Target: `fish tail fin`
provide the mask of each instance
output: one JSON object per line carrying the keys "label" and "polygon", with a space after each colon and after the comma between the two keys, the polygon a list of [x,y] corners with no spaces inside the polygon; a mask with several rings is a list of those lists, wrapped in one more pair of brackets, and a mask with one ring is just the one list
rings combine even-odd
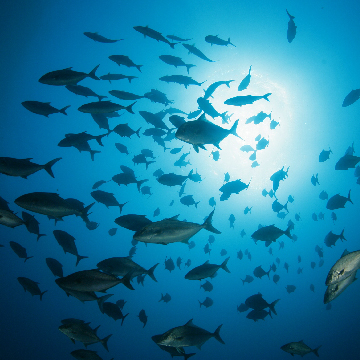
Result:
{"label": "fish tail fin", "polygon": [[48,291],[46,290],[40,294],[40,300],[42,300],[42,296]]}
{"label": "fish tail fin", "polygon": [[100,64],[96,66],[88,75],[88,77],[90,77],[95,80],[99,80],[99,79],[95,74],[96,71],[100,65]]}
{"label": "fish tail fin", "polygon": [[245,281],[241,279],[241,280],[243,283],[244,286],[245,282]]}
{"label": "fish tail fin", "polygon": [[109,135],[109,131],[108,133],[96,136],[95,138],[98,143],[100,146],[104,146],[102,142],[102,138],[105,136],[108,136]]}
{"label": "fish tail fin", "polygon": [[195,67],[197,65],[189,64],[185,64],[185,65],[187,69],[187,73],[189,74],[189,70],[191,67]]}
{"label": "fish tail fin", "polygon": [[291,232],[290,234],[291,226],[287,226],[289,227],[285,230],[284,234],[290,238],[291,239],[292,239]]}
{"label": "fish tail fin", "polygon": [[148,169],[148,165],[151,165],[149,164],[156,162],[154,161],[147,161],[146,164],[146,171]]}
{"label": "fish tail fin", "polygon": [[99,95],[97,96],[99,100],[100,101],[103,99],[108,97],[106,96],[102,96]]}
{"label": "fish tail fin", "polygon": [[272,319],[271,311],[269,308],[269,315]]}
{"label": "fish tail fin", "polygon": [[90,209],[95,203],[94,201],[93,203],[84,208],[84,210],[82,212],[81,217],[85,223],[86,223],[90,222],[88,218],[88,212]]}
{"label": "fish tail fin", "polygon": [[268,96],[269,96],[273,93],[268,93],[264,95],[263,98],[268,101],[269,101]]}
{"label": "fish tail fin", "polygon": [[238,132],[236,132],[239,120],[236,120],[233,125],[229,131],[229,133],[237,137],[238,137],[243,140],[237,133]]}
{"label": "fish tail fin", "polygon": [[286,8],[286,11],[290,19],[293,20],[295,17],[289,14],[288,10]]}
{"label": "fish tail fin", "polygon": [[149,180],[147,179],[143,179],[145,180],[138,181],[137,184],[138,191],[140,192],[140,189],[141,185],[147,181]]}
{"label": "fish tail fin", "polygon": [[59,112],[65,115],[67,115],[66,110],[72,105],[67,105],[69,106],[66,106],[63,108],[59,110]]}
{"label": "fish tail fin", "polygon": [[78,265],[79,261],[83,259],[88,258],[87,256],[83,256],[77,255],[76,267]]}
{"label": "fish tail fin", "polygon": [[197,205],[201,202],[199,201],[197,202],[195,202],[194,206],[195,204],[195,208],[197,208]]}
{"label": "fish tail fin", "polygon": [[134,78],[135,78],[137,77],[129,76],[128,75],[128,80],[130,84],[131,82]]}
{"label": "fish tail fin", "polygon": [[122,204],[119,204],[120,211],[120,215],[122,211],[122,208],[129,202],[126,202]]}
{"label": "fish tail fin", "polygon": [[236,47],[235,45],[231,43],[230,38],[228,38],[228,44],[233,46]]}
{"label": "fish tail fin", "polygon": [[222,326],[222,324],[219,326],[218,327],[213,334],[213,335],[217,341],[218,341],[223,344],[225,344],[225,343],[220,336],[220,330]]}
{"label": "fish tail fin", "polygon": [[46,234],[38,234],[37,238],[37,242],[40,238],[41,237],[46,236]]}
{"label": "fish tail fin", "polygon": [[125,319],[129,314],[128,312],[126,315],[122,317],[121,326],[122,326]]}
{"label": "fish tail fin", "polygon": [[352,190],[349,190],[348,197],[348,201],[352,203],[353,205],[353,203],[350,197],[351,191]]}
{"label": "fish tail fin", "polygon": [[144,65],[136,65],[136,67],[141,73],[141,67]]}
{"label": "fish tail fin", "polygon": [[347,240],[344,236],[344,230],[346,229],[343,229],[340,235],[340,239],[343,240],[347,241]]}
{"label": "fish tail fin", "polygon": [[111,333],[110,335],[109,335],[103,339],[101,341],[102,344],[107,351],[109,351],[107,344],[107,342],[112,335]]}
{"label": "fish tail fin", "polygon": [[90,150],[91,160],[94,161],[94,156],[96,153],[100,153],[100,151],[94,150]]}
{"label": "fish tail fin", "polygon": [[50,176],[54,178],[54,175],[51,168],[52,168],[53,165],[57,162],[63,158],[57,158],[55,159],[50,161],[43,166],[46,171],[47,171]]}
{"label": "fish tail fin", "polygon": [[205,221],[202,226],[207,230],[216,234],[221,234],[221,232],[217,230],[217,229],[213,227],[211,221],[212,223],[212,218],[215,210],[213,210],[210,214]]}
{"label": "fish tail fin", "polygon": [[266,272],[266,274],[270,280],[270,273],[272,269],[271,265],[270,268],[268,272]]}
{"label": "fish tail fin", "polygon": [[149,275],[152,279],[153,281],[157,282],[157,280],[154,275],[154,272],[155,268],[160,264],[158,263],[157,263],[148,270],[147,271],[147,275]]}
{"label": "fish tail fin", "polygon": [[176,44],[178,43],[171,43],[169,44],[172,49],[174,49]]}
{"label": "fish tail fin", "polygon": [[200,305],[200,309],[202,305],[203,305],[198,299],[198,301]]}
{"label": "fish tail fin", "polygon": [[318,351],[319,349],[322,345],[318,346],[315,350],[314,348],[312,351],[317,357],[319,357]]}
{"label": "fish tail fin", "polygon": [[230,273],[230,271],[227,267],[227,263],[230,257],[229,257],[225,259],[223,263],[222,263],[220,267],[227,272]]}
{"label": "fish tail fin", "polygon": [[269,305],[269,311],[275,313],[273,314],[277,315],[275,308],[275,306],[280,299],[278,299],[276,300],[270,304]]}
{"label": "fish tail fin", "polygon": [[234,81],[235,80],[228,80],[230,81],[226,81],[226,83],[225,83],[228,88],[230,88],[230,83]]}
{"label": "fish tail fin", "polygon": [[193,173],[193,169],[189,172],[188,177],[188,178],[192,178],[191,177]]}
{"label": "fish tail fin", "polygon": [[161,299],[157,302],[161,302],[164,298],[163,294],[161,292]]}
{"label": "fish tail fin", "polygon": [[106,294],[106,295],[99,297],[97,300],[98,305],[101,312],[104,313],[103,307],[103,303],[109,298],[114,295],[112,294]]}
{"label": "fish tail fin", "polygon": [[134,114],[134,110],[133,112],[132,107],[136,102],[135,100],[135,102],[131,104],[126,107],[125,106],[125,110],[129,112],[130,113]]}
{"label": "fish tail fin", "polygon": [[140,133],[141,127],[135,132],[136,134],[140,139],[139,131]]}
{"label": "fish tail fin", "polygon": [[28,259],[35,257],[33,256],[29,256],[31,257],[26,257],[24,260],[25,263]]}
{"label": "fish tail fin", "polygon": [[133,286],[131,285],[130,281],[132,277],[133,271],[128,272],[121,280],[121,283],[125,285],[128,289],[133,290],[134,290]]}

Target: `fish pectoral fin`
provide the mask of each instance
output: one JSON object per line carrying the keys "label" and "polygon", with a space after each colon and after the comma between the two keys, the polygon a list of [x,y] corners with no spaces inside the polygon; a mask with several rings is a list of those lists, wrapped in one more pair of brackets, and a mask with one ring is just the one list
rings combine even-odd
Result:
{"label": "fish pectoral fin", "polygon": [[178,353],[183,354],[185,353],[184,349],[181,347],[176,347],[176,351],[177,349]]}

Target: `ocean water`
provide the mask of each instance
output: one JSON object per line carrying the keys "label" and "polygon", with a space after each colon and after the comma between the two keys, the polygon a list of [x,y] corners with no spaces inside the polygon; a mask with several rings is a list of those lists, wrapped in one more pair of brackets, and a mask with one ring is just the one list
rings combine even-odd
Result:
{"label": "ocean water", "polygon": [[[23,194],[40,191],[57,193],[64,198],[75,198],[88,205],[95,201],[90,194],[95,181],[106,180],[99,189],[113,193],[120,203],[126,203],[121,214],[146,215],[152,222],[179,215],[179,219],[202,224],[212,210],[208,200],[213,196],[216,202],[212,224],[222,234],[216,235],[203,229],[192,238],[196,245],[192,250],[182,242],[167,245],[138,243],[133,260],[147,269],[159,262],[155,272],[156,282],[146,276],[143,286],[133,279],[134,292],[120,284],[108,290],[110,301],[125,300],[124,314],[129,313],[123,324],[101,313],[96,302],[82,303],[59,288],[45,261],[48,256],[62,263],[65,276],[80,270],[94,269],[99,261],[115,256],[128,257],[134,232],[118,226],[113,221],[120,215],[119,208],[95,203],[88,218],[100,225],[90,232],[80,217],[69,216],[55,224],[44,215],[31,213],[40,222],[40,241],[22,225],[13,229],[1,225],[0,232],[1,294],[0,359],[72,359],[70,352],[85,347],[79,342],[73,343],[57,329],[65,318],[82,319],[98,330],[99,338],[113,334],[108,343],[109,353],[99,343],[87,346],[103,359],[167,359],[171,356],[160,349],[150,338],[193,319],[193,323],[211,332],[223,323],[220,333],[225,345],[212,338],[199,349],[195,347],[184,348],[187,353],[195,352],[194,359],[285,359],[291,356],[280,349],[286,343],[302,340],[313,349],[321,345],[319,357],[330,359],[357,359],[360,348],[357,335],[359,286],[357,281],[332,302],[330,311],[323,303],[326,275],[343,252],[359,250],[359,188],[353,169],[338,171],[334,166],[352,144],[357,156],[359,149],[359,102],[343,108],[342,101],[351,90],[359,88],[358,14],[360,9],[357,2],[220,1],[185,1],[179,2],[151,1],[72,1],[7,2],[1,13],[1,103],[0,140],[1,157],[30,158],[38,165],[62,157],[53,167],[54,179],[42,170],[25,179],[0,174],[1,196],[19,217],[24,210],[13,202]],[[134,114],[119,110],[120,117],[109,118],[109,129],[126,122],[134,131],[141,127],[140,137],[122,138],[114,132],[103,138],[103,148],[94,140],[90,141],[91,149],[99,151],[92,162],[89,153],[57,146],[66,134],[86,132],[92,135],[106,134],[89,115],[76,110],[82,105],[97,100],[73,94],[63,87],[40,84],[38,79],[48,72],[67,68],[88,73],[100,63],[96,76],[117,73],[138,77],[129,82],[125,79],[112,82],[87,78],[78,83],[125,107],[131,103],[111,96],[107,91],[120,90],[142,95],[155,88],[174,102],[168,106],[140,98],[133,107]],[[210,144],[196,152],[191,145],[176,139],[165,142],[166,150],[142,133],[151,126],[139,115],[139,111],[159,112],[170,107],[189,113],[198,110],[197,100],[213,82],[233,80],[228,87],[221,85],[209,100],[218,112],[232,114],[227,124],[219,117],[208,120],[228,130],[238,118],[237,134],[243,139],[230,135],[220,143],[221,151]],[[180,186],[170,187],[159,184],[152,172],[160,168],[165,172],[186,175],[192,170],[201,174],[202,182],[186,181],[185,195],[193,195],[198,205],[187,207],[179,201]],[[248,297],[260,292],[269,304],[277,299],[276,314],[255,322],[236,310]],[[187,280],[183,277],[191,269],[206,262],[220,264],[229,256],[228,273],[220,269],[214,279],[207,279],[215,286],[211,293],[199,287],[203,282]],[[133,26],[147,26],[165,35],[174,35],[190,40],[184,43],[197,46],[213,63],[189,54],[180,42],[172,49],[168,44],[146,37],[134,30]],[[295,242],[283,235],[268,247],[261,241],[255,243],[251,236],[260,226],[274,225],[285,231],[289,220],[294,221]],[[284,167],[289,173],[276,192],[277,200],[284,205],[290,195],[294,198],[283,220],[271,208],[276,197],[262,196],[262,190],[272,190],[271,175]],[[149,179],[144,185],[151,187],[151,197],[138,192],[135,184],[120,187],[110,179],[120,172],[120,164],[133,168],[137,179]],[[79,255],[88,256],[75,267],[76,257],[63,251],[55,239],[52,230],[63,230],[74,236]],[[324,201],[318,197],[323,190],[331,196],[351,192],[351,202],[335,212],[338,220],[333,221]],[[48,102],[58,110],[70,104],[66,116],[58,112],[45,117],[28,111],[20,103],[30,100]],[[240,178],[249,188],[220,202],[224,173],[229,173],[231,182]],[[234,96],[247,95],[261,96],[270,92],[269,103],[263,99],[241,107],[224,105],[224,101]],[[42,300],[25,292],[16,279],[20,276],[27,277],[39,283],[41,291],[47,290]],[[240,150],[245,144],[255,148],[258,134],[270,142],[266,148],[256,152],[257,167],[252,167],[251,154]],[[169,75],[186,75],[203,84],[188,86],[163,82],[158,78]],[[184,67],[175,68],[161,61],[159,55],[174,55],[193,65],[188,75]],[[131,159],[143,149],[151,149],[156,157],[146,170],[144,164],[135,165]],[[277,270],[248,284],[241,281],[260,264],[266,272],[274,262]],[[128,55],[142,70],[119,66],[107,58],[112,55]],[[19,242],[33,258],[24,262],[10,249],[9,241]],[[245,121],[262,111],[280,124],[271,130],[269,117],[257,125]],[[332,249],[323,243],[329,230],[339,235],[344,228],[345,241],[338,240]],[[107,44],[93,41],[84,35],[86,31],[97,32],[107,38],[124,40]],[[288,16],[286,10],[293,16],[298,31],[290,44],[287,39]],[[236,46],[211,45],[204,40],[207,35],[218,35]],[[237,88],[251,66],[251,82],[246,90],[238,92]],[[173,165],[182,153],[190,153],[185,159],[191,163],[181,168]],[[319,153],[330,148],[332,152],[328,161],[319,162]],[[209,255],[203,251],[210,235],[216,236]],[[176,268],[170,272],[164,268],[165,259],[172,257]],[[143,308],[149,320],[144,328],[137,316]],[[120,153],[114,145],[118,142],[127,146],[130,155]],[[324,250],[324,264],[320,267],[316,244]],[[214,302],[209,309],[199,305],[208,295]],[[170,303],[158,302],[164,293],[172,295]],[[313,221],[312,214],[324,213],[324,220]],[[312,186],[311,177],[317,173],[320,185]],[[184,146],[180,154],[171,154],[170,149]],[[288,294],[286,285],[296,285],[295,292]],[[115,226],[118,232],[111,237],[107,231]],[[235,215],[234,229],[230,227],[229,217]],[[239,260],[237,252],[251,253]],[[173,128],[166,115],[163,120],[169,128]],[[182,259],[180,269],[175,265],[178,257]],[[276,285],[272,279],[276,273],[280,278]],[[247,206],[252,207],[251,213],[243,214]],[[212,157],[219,150],[219,161]],[[158,207],[161,214],[152,216]],[[184,265],[189,258],[192,266]]]}

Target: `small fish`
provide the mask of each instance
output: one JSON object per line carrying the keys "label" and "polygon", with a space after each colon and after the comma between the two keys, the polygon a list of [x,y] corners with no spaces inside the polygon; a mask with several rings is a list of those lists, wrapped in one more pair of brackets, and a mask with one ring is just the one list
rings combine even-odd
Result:
{"label": "small fish", "polygon": [[83,34],[89,38],[97,42],[106,43],[114,43],[120,41],[125,39],[119,39],[115,40],[109,39],[101,35],[100,35],[96,32],[84,32]]}

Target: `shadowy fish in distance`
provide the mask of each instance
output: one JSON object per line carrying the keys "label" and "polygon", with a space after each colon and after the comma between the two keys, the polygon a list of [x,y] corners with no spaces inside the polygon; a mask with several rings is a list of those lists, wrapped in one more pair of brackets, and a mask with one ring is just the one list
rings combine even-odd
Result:
{"label": "shadowy fish in distance", "polygon": [[95,80],[99,80],[99,78],[94,74],[100,65],[98,65],[89,73],[79,72],[71,70],[73,68],[71,67],[64,69],[58,70],[47,73],[40,78],[39,82],[44,84],[57,86],[70,85],[76,85],[80,81],[88,77],[89,77]]}
{"label": "shadowy fish in distance", "polygon": [[177,242],[188,243],[189,239],[199,232],[201,229],[205,229],[216,234],[222,233],[212,226],[212,218],[214,213],[214,209],[206,219],[203,224],[199,224],[186,221],[181,221],[177,220],[178,215],[171,218],[164,219],[147,225],[142,229],[136,232],[133,237],[135,240],[147,243],[167,244]]}
{"label": "shadowy fish in distance", "polygon": [[112,90],[108,92],[119,99],[124,100],[137,100],[145,97],[143,96],[137,95],[129,92],[117,90]]}
{"label": "shadowy fish in distance", "polygon": [[77,95],[80,95],[86,97],[90,96],[97,97],[98,97],[99,102],[100,101],[108,96],[102,96],[98,95],[93,91],[89,88],[84,86],[78,85],[66,85],[65,87],[71,92]]}
{"label": "shadowy fish in distance", "polygon": [[99,202],[103,204],[108,208],[110,207],[108,206],[118,206],[120,209],[120,215],[122,211],[122,209],[127,202],[120,204],[116,199],[113,193],[106,192],[101,190],[96,190],[92,192],[91,191],[91,196],[98,202]]}
{"label": "shadowy fish in distance", "polygon": [[21,286],[24,288],[25,292],[28,291],[32,296],[37,295],[41,296],[40,297],[40,300],[42,300],[42,296],[48,291],[41,292],[41,291],[38,285],[39,283],[32,280],[28,278],[24,277],[18,277],[17,279]]}
{"label": "shadowy fish in distance", "polygon": [[186,90],[189,85],[196,85],[201,86],[206,80],[205,81],[200,83],[196,81],[190,77],[181,75],[172,75],[168,76],[164,76],[158,79],[160,80],[169,83],[171,82],[176,83],[181,85],[185,85]]}
{"label": "shadowy fish in distance", "polygon": [[152,222],[151,220],[147,219],[145,215],[128,214],[119,217],[114,220],[116,224],[129,230],[134,231],[138,231],[145,227],[147,225],[151,224]]}
{"label": "shadowy fish in distance", "polygon": [[139,77],[133,76],[129,76],[121,74],[112,74],[109,72],[108,74],[101,76],[100,77],[101,80],[108,80],[111,84],[111,81],[117,80],[128,79],[128,80],[130,84],[132,80]]}
{"label": "shadowy fish in distance", "polygon": [[194,45],[185,44],[181,44],[188,50],[189,55],[191,53],[200,58],[206,61],[210,62],[214,62],[215,61],[211,60],[202,53],[199,49],[195,47],[195,43]]}
{"label": "shadowy fish in distance", "polygon": [[326,208],[330,210],[335,210],[341,208],[345,208],[345,205],[348,201],[353,204],[352,199],[351,201],[350,196],[351,190],[349,190],[348,197],[341,196],[340,194],[337,194],[333,196],[329,199],[327,203]]}
{"label": "shadowy fish in distance", "polygon": [[53,274],[55,276],[59,277],[63,277],[63,266],[58,260],[51,258],[46,258],[46,263],[49,268]]}
{"label": "shadowy fish in distance", "polygon": [[113,61],[119,65],[119,66],[123,65],[129,67],[136,67],[141,73],[141,67],[144,65],[136,65],[128,56],[124,55],[112,55],[108,57],[111,61]]}
{"label": "shadowy fish in distance", "polygon": [[241,91],[246,89],[250,83],[251,77],[251,67],[253,66],[250,66],[249,70],[248,75],[245,76],[245,77],[240,83],[238,87],[238,91]]}
{"label": "shadowy fish in distance", "polygon": [[168,186],[175,186],[179,185],[180,186],[188,179],[190,179],[192,174],[193,174],[193,170],[191,170],[187,176],[179,175],[172,173],[167,174],[163,174],[157,178],[157,181],[161,184]]}
{"label": "shadowy fish in distance", "polygon": [[289,353],[293,356],[295,355],[299,355],[302,357],[307,354],[312,352],[313,353],[318,357],[319,357],[318,351],[321,346],[321,345],[315,349],[312,349],[308,346],[301,340],[301,341],[289,343],[282,346],[281,347],[282,350]]}
{"label": "shadowy fish in distance", "polygon": [[98,102],[93,102],[86,104],[83,105],[78,108],[79,111],[84,113],[99,114],[110,113],[115,112],[119,110],[125,110],[132,114],[134,114],[132,107],[136,102],[133,103],[127,106],[123,106],[119,104],[113,103],[110,101],[96,101]]}
{"label": "shadowy fish in distance", "polygon": [[347,170],[350,168],[355,168],[357,164],[360,160],[360,157],[348,154],[345,154],[344,156],[339,159],[335,166],[335,170]]}
{"label": "shadowy fish in distance", "polygon": [[192,39],[184,39],[174,35],[167,35],[166,37],[170,39],[171,40],[178,41],[182,41],[180,42],[185,41],[189,41]]}
{"label": "shadowy fish in distance", "polygon": [[229,44],[235,47],[236,47],[235,45],[230,42],[230,38],[229,37],[227,41],[220,38],[216,35],[217,36],[211,35],[207,35],[205,38],[205,40],[206,42],[211,44],[211,47],[214,43],[216,45],[225,46],[229,45]]}
{"label": "shadowy fish in distance", "polygon": [[262,96],[254,96],[250,95],[244,96],[238,96],[231,98],[227,99],[223,104],[237,106],[241,106],[249,104],[253,104],[256,101],[263,99],[269,101],[267,97],[271,95],[271,93],[268,93]]}
{"label": "shadowy fish in distance", "polygon": [[230,87],[230,83],[234,81],[235,80],[231,80],[227,81],[219,81],[215,82],[208,87],[205,91],[204,97],[202,98],[207,99],[210,97],[212,97],[212,95],[217,88],[222,85],[226,85],[229,89]]}
{"label": "shadowy fish in distance", "polygon": [[101,35],[100,35],[96,32],[84,32],[83,34],[89,38],[97,42],[106,43],[114,43],[120,41],[125,39],[119,39],[115,40],[109,39]]}
{"label": "shadowy fish in distance", "polygon": [[258,240],[264,241],[266,242],[266,246],[270,246],[271,242],[275,242],[280,236],[285,235],[292,239],[292,237],[290,233],[291,227],[290,225],[285,231],[284,231],[278,228],[273,225],[269,225],[271,226],[266,226],[262,227],[254,232],[251,236],[253,239]]}
{"label": "shadowy fish in distance", "polygon": [[146,27],[140,26],[135,26],[134,29],[144,35],[145,39],[147,36],[156,40],[159,42],[159,41],[163,42],[167,44],[173,49],[174,49],[174,46],[178,43],[171,43],[159,32],[150,28],[147,25]]}
{"label": "shadowy fish in distance", "polygon": [[289,16],[289,19],[287,33],[287,39],[290,44],[294,39],[296,35],[296,31],[297,27],[295,24],[293,19],[295,18],[294,16],[290,15],[286,8],[287,15]]}
{"label": "shadowy fish in distance", "polygon": [[52,166],[62,158],[57,158],[48,162],[47,164],[41,165],[31,162],[32,158],[20,159],[13,158],[7,157],[0,157],[0,173],[11,176],[19,176],[26,179],[28,176],[33,174],[43,169],[46,170],[49,175],[54,178],[54,175],[52,171]]}
{"label": "shadowy fish in distance", "polygon": [[319,155],[319,162],[323,162],[329,159],[330,153],[332,153],[331,149],[327,150],[329,151],[325,150],[322,150],[320,154]]}
{"label": "shadowy fish in distance", "polygon": [[65,107],[61,109],[57,109],[50,105],[50,102],[29,101],[25,101],[21,103],[25,108],[31,112],[47,117],[52,114],[59,113],[63,113],[61,114],[67,115],[66,111],[70,106],[71,105],[65,106]]}
{"label": "shadowy fish in distance", "polygon": [[216,274],[217,272],[220,268],[224,270],[229,273],[230,273],[229,269],[227,267],[227,263],[230,257],[227,257],[223,262],[223,263],[219,265],[215,264],[210,264],[208,259],[204,264],[203,264],[194,268],[188,272],[185,276],[185,279],[192,280],[201,280],[206,278],[209,277],[213,278]]}
{"label": "shadowy fish in distance", "polygon": [[159,60],[161,60],[167,64],[175,66],[177,68],[178,66],[182,66],[186,67],[188,75],[189,73],[190,68],[196,66],[196,65],[191,64],[187,64],[179,57],[174,56],[170,55],[162,55],[158,57],[161,59]]}
{"label": "shadowy fish in distance", "polygon": [[12,249],[19,258],[23,258],[25,263],[28,259],[33,258],[33,256],[27,256],[27,253],[26,248],[23,247],[23,246],[16,242],[12,241],[10,241],[9,244]]}
{"label": "shadowy fish in distance", "polygon": [[353,104],[354,103],[360,98],[360,89],[354,89],[356,90],[352,90],[345,98],[343,102],[342,107],[346,107]]}

